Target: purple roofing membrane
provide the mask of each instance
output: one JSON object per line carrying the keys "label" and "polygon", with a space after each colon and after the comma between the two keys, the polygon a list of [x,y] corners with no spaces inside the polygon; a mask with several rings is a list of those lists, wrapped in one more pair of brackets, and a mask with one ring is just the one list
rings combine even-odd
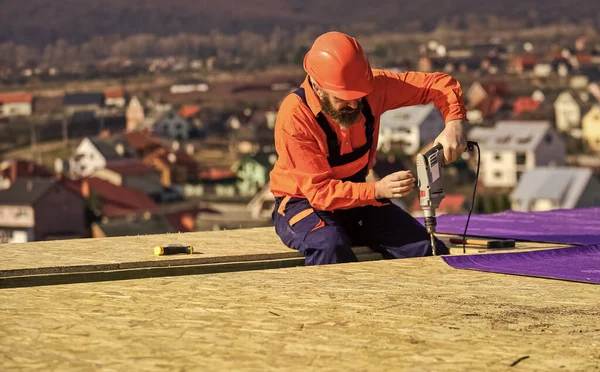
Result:
{"label": "purple roofing membrane", "polygon": [[443,256],[444,261],[451,266],[458,269],[467,269],[490,272],[566,280],[590,283],[600,284],[600,244],[524,252],[517,252],[453,256]]}
{"label": "purple roofing membrane", "polygon": [[[467,232],[467,236],[475,236],[493,238],[502,238],[531,241],[586,245],[600,243],[600,208],[593,208],[570,209],[528,213],[509,211],[494,214],[482,215],[472,215]],[[462,235],[468,215],[442,215],[437,218],[437,231],[441,233],[456,234]]]}

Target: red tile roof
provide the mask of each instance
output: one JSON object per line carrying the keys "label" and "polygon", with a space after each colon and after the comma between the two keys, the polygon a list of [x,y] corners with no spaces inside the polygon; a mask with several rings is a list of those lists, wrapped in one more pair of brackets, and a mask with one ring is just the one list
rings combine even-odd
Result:
{"label": "red tile roof", "polygon": [[504,103],[503,99],[497,96],[492,96],[488,95],[477,107],[482,113],[483,117],[488,118],[494,116],[500,109]]}
{"label": "red tile roof", "polygon": [[524,112],[535,112],[538,108],[541,102],[537,101],[530,97],[519,97],[515,102],[513,106],[513,114],[516,116]]}
{"label": "red tile roof", "polygon": [[[449,213],[460,212],[464,205],[466,200],[466,196],[459,194],[446,194],[439,207],[437,211],[445,213]],[[412,207],[412,211],[417,211],[422,210],[418,198],[416,198],[413,203]]]}
{"label": "red tile roof", "polygon": [[140,161],[136,159],[127,159],[125,160],[120,160],[110,161],[106,163],[106,168],[119,174],[123,176],[129,176],[149,174],[155,172],[152,168]]}
{"label": "red tile roof", "polygon": [[590,64],[592,61],[592,56],[589,54],[576,54],[575,57],[580,64]]}
{"label": "red tile roof", "polygon": [[84,181],[89,187],[89,193],[97,195],[101,198],[101,211],[104,216],[109,217],[116,217],[123,216],[138,212],[151,211],[155,210],[157,207],[153,200],[143,193],[135,189],[122,186],[118,186],[104,180],[95,177],[92,177],[81,180],[71,180],[65,179],[60,181],[61,184],[71,191],[83,196]]}
{"label": "red tile roof", "polygon": [[145,194],[135,189],[115,185],[107,181],[93,177],[86,180],[89,185],[90,193],[93,193],[101,197],[102,212],[104,216],[111,217],[123,216],[135,212],[156,210],[156,204]]}
{"label": "red tile roof", "polygon": [[538,64],[538,58],[534,55],[525,55],[521,57],[521,63],[524,65],[535,65],[537,62]]}
{"label": "red tile roof", "polygon": [[195,230],[195,220],[198,214],[203,213],[219,214],[219,212],[215,210],[208,208],[191,208],[178,211],[165,213],[165,217],[169,223],[176,231],[181,232],[191,232]]}
{"label": "red tile roof", "polygon": [[[144,160],[149,160],[157,158],[161,160],[165,166],[169,166],[172,164],[193,167],[198,165],[197,161],[185,151],[170,151],[165,148],[160,148],[155,151],[147,156]],[[176,157],[173,164],[169,159],[169,155],[172,154]]]}
{"label": "red tile roof", "polygon": [[196,105],[184,105],[179,111],[179,115],[186,119],[196,114],[200,111],[200,106]]}
{"label": "red tile roof", "polygon": [[15,159],[11,160],[8,160],[0,164],[0,173],[4,178],[8,178],[12,182],[19,178],[28,177],[52,177],[54,174],[42,166],[41,166],[29,161],[20,159]]}
{"label": "red tile roof", "polygon": [[123,90],[119,89],[113,89],[109,90],[105,90],[104,92],[105,98],[124,98],[124,94]]}
{"label": "red tile roof", "polygon": [[157,138],[146,132],[140,131],[133,131],[124,134],[126,139],[133,148],[137,151],[142,151],[153,148],[162,146],[161,141]]}
{"label": "red tile roof", "polygon": [[217,180],[230,179],[235,177],[236,176],[234,172],[230,169],[220,169],[212,168],[208,170],[200,172],[200,176],[202,179],[215,181]]}
{"label": "red tile roof", "polygon": [[515,67],[531,68],[539,62],[537,57],[534,55],[524,55],[522,56],[515,57],[509,62],[510,66]]}
{"label": "red tile roof", "polygon": [[551,61],[564,58],[561,50],[554,50],[550,52],[549,52],[547,56]]}
{"label": "red tile roof", "polygon": [[31,103],[33,98],[32,94],[27,93],[19,92],[17,93],[0,93],[0,102],[5,103]]}
{"label": "red tile roof", "polygon": [[494,81],[492,82],[486,82],[481,84],[484,89],[488,94],[502,97],[506,97],[509,93],[509,86],[507,82],[505,81]]}

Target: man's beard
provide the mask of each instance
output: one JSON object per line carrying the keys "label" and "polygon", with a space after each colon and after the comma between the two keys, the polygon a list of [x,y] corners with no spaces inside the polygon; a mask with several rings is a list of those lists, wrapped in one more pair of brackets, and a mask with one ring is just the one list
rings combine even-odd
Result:
{"label": "man's beard", "polygon": [[358,105],[354,110],[350,107],[346,107],[340,110],[336,110],[329,99],[329,97],[323,97],[325,98],[320,98],[321,108],[323,112],[331,117],[338,124],[343,127],[349,127],[356,122],[358,118],[361,113],[363,106],[362,100],[360,100]]}

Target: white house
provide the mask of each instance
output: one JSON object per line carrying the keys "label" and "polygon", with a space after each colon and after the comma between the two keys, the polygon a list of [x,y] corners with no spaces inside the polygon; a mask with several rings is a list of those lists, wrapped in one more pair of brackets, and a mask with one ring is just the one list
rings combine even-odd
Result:
{"label": "white house", "polygon": [[554,103],[556,126],[560,131],[568,133],[575,132],[580,132],[582,115],[582,109],[593,104],[595,100],[594,96],[587,92],[564,91],[558,96]]}
{"label": "white house", "polygon": [[171,110],[161,117],[154,125],[153,132],[154,130],[155,135],[165,138],[183,141],[189,139],[190,126],[189,122],[178,114],[175,110]]}
{"label": "white house", "polygon": [[105,98],[105,105],[115,107],[121,108],[125,107],[126,101],[125,94],[122,89],[111,89],[109,90],[105,90],[104,94]]}
{"label": "white house", "polygon": [[0,96],[0,117],[19,116],[28,116],[32,114],[32,95],[27,93],[2,93]]}
{"label": "white house", "polygon": [[206,92],[210,89],[207,83],[203,81],[189,80],[191,81],[186,81],[180,82],[175,84],[170,87],[170,92],[173,94],[181,94],[199,92]]}
{"label": "white house", "polygon": [[533,72],[534,76],[539,77],[547,77],[551,75],[553,67],[550,63],[539,63],[534,66]]}
{"label": "white house", "polygon": [[539,167],[528,170],[524,173],[516,188],[510,195],[511,208],[516,211],[527,212],[600,206],[600,182],[594,178],[592,171],[588,168],[544,167]]}
{"label": "white house", "polygon": [[532,93],[531,98],[535,100],[535,101],[542,102],[546,99],[545,95],[541,89],[537,89]]}
{"label": "white house", "polygon": [[484,128],[476,127],[468,133],[469,140],[477,141],[481,149],[481,162],[480,177],[485,187],[515,187],[521,176],[526,170],[541,166],[559,166],[565,164],[566,150],[566,145],[549,121],[499,121],[494,128]]}
{"label": "white house", "polygon": [[68,93],[63,96],[63,106],[64,110],[67,115],[73,115],[79,112],[87,112],[100,113],[105,105],[105,98],[104,93],[94,92],[80,92],[76,93]]}
{"label": "white house", "polygon": [[405,107],[385,112],[381,117],[380,122],[380,128],[378,145],[378,149],[384,152],[389,152],[393,143],[400,143],[405,154],[410,155],[414,155],[426,144],[434,140],[441,132],[444,128],[445,124],[443,119],[438,109],[431,103],[427,105],[420,105]]}
{"label": "white house", "polygon": [[75,151],[73,156],[69,161],[69,168],[71,177],[77,178],[90,176],[95,172],[106,167],[107,162],[122,159],[135,157],[135,151],[130,148],[125,143],[118,143],[114,144],[98,139],[84,138]]}

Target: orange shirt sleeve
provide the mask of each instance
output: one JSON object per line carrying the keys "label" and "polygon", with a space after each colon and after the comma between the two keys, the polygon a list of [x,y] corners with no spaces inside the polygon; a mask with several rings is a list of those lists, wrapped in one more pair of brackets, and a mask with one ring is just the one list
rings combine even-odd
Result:
{"label": "orange shirt sleeve", "polygon": [[[466,120],[466,111],[463,100],[463,94],[459,82],[447,74],[436,72],[432,73],[414,72],[395,73],[390,71],[374,69],[375,90],[368,98],[375,115],[380,115],[386,111],[402,107],[429,103],[433,101],[435,107],[440,111],[445,123],[457,119]],[[379,126],[375,128],[374,140],[369,163],[370,170],[374,164],[378,140]]]}
{"label": "orange shirt sleeve", "polygon": [[319,210],[330,210],[345,209],[367,205],[382,205],[375,198],[375,182],[360,183],[346,182],[332,178],[332,171],[327,159],[326,151],[320,146],[316,136],[323,136],[322,140],[325,141],[324,134],[320,128],[314,130],[317,124],[313,123],[311,118],[299,105],[289,115],[279,115],[275,131],[275,143],[279,157],[278,162],[285,164],[291,176],[290,182],[294,182],[313,207]]}
{"label": "orange shirt sleeve", "polygon": [[381,114],[386,111],[405,106],[433,103],[439,110],[446,123],[456,119],[466,119],[466,111],[463,100],[461,87],[458,81],[447,74],[438,72],[431,73],[415,72],[394,73],[390,71],[380,70],[374,70],[376,88],[373,94],[373,103],[379,103],[377,113]]}

